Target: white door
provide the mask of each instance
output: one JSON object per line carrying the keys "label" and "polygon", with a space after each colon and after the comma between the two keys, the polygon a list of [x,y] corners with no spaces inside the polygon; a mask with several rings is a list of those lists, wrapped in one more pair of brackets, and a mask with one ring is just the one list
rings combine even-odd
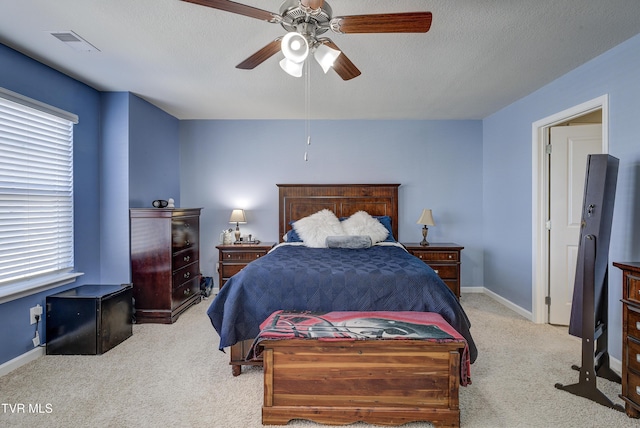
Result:
{"label": "white door", "polygon": [[602,124],[597,124],[551,127],[551,138],[549,206],[550,210],[549,287],[549,324],[569,325],[578,249],[583,196],[586,172],[587,154],[602,154]]}

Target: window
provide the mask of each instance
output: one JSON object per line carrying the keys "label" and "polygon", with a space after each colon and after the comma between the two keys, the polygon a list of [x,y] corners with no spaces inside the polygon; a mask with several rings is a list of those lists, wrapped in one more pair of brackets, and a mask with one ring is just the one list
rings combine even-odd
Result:
{"label": "window", "polygon": [[0,292],[0,297],[18,284],[21,291],[30,286],[23,285],[35,279],[73,271],[74,262],[73,197],[73,124],[78,122],[76,116],[0,88]]}

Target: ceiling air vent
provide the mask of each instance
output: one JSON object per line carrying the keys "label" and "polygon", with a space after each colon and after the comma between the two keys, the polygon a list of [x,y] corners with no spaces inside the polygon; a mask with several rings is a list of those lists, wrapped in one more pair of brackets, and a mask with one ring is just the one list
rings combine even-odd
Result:
{"label": "ceiling air vent", "polygon": [[52,35],[67,45],[73,48],[74,50],[82,52],[99,52],[99,49],[92,45],[88,42],[72,31],[60,31],[58,32],[51,32],[51,36]]}

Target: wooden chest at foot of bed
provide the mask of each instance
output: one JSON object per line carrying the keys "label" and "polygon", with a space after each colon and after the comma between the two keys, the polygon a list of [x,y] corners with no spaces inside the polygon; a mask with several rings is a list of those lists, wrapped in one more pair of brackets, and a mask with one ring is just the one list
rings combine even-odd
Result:
{"label": "wooden chest at foot of bed", "polygon": [[416,340],[376,340],[334,341],[299,339],[264,340],[264,402],[262,410],[262,423],[266,425],[282,425],[293,419],[304,419],[325,424],[347,424],[361,421],[372,424],[399,425],[414,421],[428,421],[437,426],[460,426],[459,398],[460,372],[460,355],[465,343],[438,343]]}

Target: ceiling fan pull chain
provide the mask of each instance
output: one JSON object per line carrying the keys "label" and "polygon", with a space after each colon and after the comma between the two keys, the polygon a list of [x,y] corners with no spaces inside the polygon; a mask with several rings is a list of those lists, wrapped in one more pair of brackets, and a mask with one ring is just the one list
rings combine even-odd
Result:
{"label": "ceiling fan pull chain", "polygon": [[[311,143],[310,126],[310,82],[310,63],[307,57],[305,68],[305,113],[306,143],[309,147]],[[308,162],[308,154],[305,150],[304,160]]]}

